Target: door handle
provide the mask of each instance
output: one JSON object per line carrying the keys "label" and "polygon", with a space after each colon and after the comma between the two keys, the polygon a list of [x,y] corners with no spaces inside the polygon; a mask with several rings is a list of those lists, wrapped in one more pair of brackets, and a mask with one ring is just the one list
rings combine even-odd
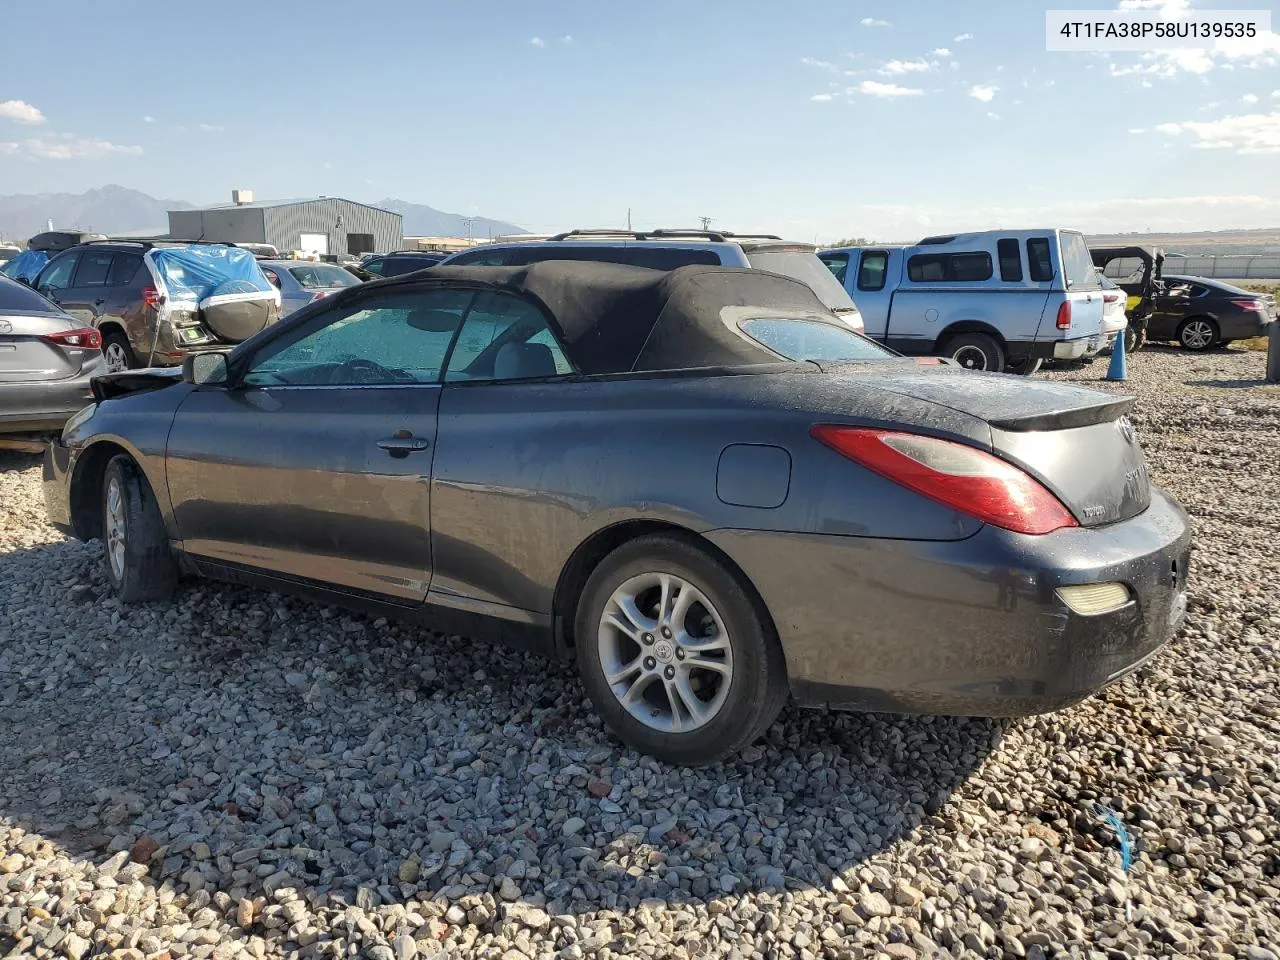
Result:
{"label": "door handle", "polygon": [[104,297],[103,299],[99,299],[93,302],[96,307],[100,307],[104,305],[106,301]]}
{"label": "door handle", "polygon": [[428,449],[430,445],[429,439],[414,437],[408,430],[401,430],[391,437],[378,440],[376,446],[387,451],[392,457],[401,458],[407,457],[409,453],[421,451]]}

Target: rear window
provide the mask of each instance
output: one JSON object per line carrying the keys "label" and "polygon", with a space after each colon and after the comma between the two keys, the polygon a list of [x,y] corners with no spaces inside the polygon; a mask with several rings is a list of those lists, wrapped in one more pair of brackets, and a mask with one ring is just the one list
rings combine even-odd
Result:
{"label": "rear window", "polygon": [[1000,279],[1005,282],[1019,282],[1023,279],[1021,258],[1018,239],[1010,238],[998,239],[997,247],[1000,269]]}
{"label": "rear window", "polygon": [[752,268],[780,274],[805,283],[829,309],[840,311],[855,311],[856,307],[846,290],[812,250],[765,250],[747,251],[747,259]]}
{"label": "rear window", "polygon": [[818,256],[835,278],[843,285],[845,281],[850,259],[848,253],[819,253]]}
{"label": "rear window", "polygon": [[991,279],[993,272],[991,255],[984,251],[951,254],[917,254],[908,259],[908,276],[910,281],[918,283],[947,282],[979,282]]}
{"label": "rear window", "polygon": [[739,324],[741,330],[750,337],[774,352],[792,361],[840,361],[881,360],[894,356],[889,350],[848,330],[830,323],[789,318],[757,318],[743,321]]}
{"label": "rear window", "polygon": [[23,284],[8,279],[0,280],[0,313],[10,312],[15,313],[59,313],[58,308],[48,300]]}
{"label": "rear window", "polygon": [[884,251],[867,251],[862,254],[859,267],[857,286],[858,290],[870,292],[880,291],[885,287],[888,265],[889,254]]}
{"label": "rear window", "polygon": [[289,272],[302,287],[308,289],[348,287],[357,285],[361,282],[347,270],[327,264],[314,264],[305,266],[289,267]]}
{"label": "rear window", "polygon": [[1060,231],[1059,238],[1067,289],[1097,289],[1099,285],[1092,258],[1083,235],[1075,232]]}
{"label": "rear window", "polygon": [[111,286],[122,286],[130,284],[142,264],[142,258],[138,255],[123,253],[116,253],[113,259],[111,269],[107,279],[107,284]]}
{"label": "rear window", "polygon": [[595,247],[573,246],[534,246],[510,251],[508,262],[513,265],[525,265],[537,262],[555,260],[569,260],[614,263],[667,271],[690,265],[720,265],[720,258],[714,251],[705,249],[670,247],[654,244],[642,246],[613,246]]}

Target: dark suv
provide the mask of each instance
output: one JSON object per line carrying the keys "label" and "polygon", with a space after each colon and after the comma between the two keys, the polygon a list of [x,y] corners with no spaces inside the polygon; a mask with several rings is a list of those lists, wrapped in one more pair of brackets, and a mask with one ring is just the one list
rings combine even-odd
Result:
{"label": "dark suv", "polygon": [[385,278],[398,276],[437,265],[449,255],[445,253],[426,251],[402,251],[370,257],[359,264],[357,268],[376,278]]}
{"label": "dark suv", "polygon": [[[180,364],[188,350],[210,350],[235,341],[219,335],[205,323],[198,310],[166,305],[163,289],[159,287],[144,257],[149,251],[161,247],[189,246],[191,241],[138,240],[103,240],[76,245],[51,258],[31,283],[34,288],[84,324],[99,329],[107,373],[145,366],[171,366]],[[268,323],[278,318],[278,302]]]}

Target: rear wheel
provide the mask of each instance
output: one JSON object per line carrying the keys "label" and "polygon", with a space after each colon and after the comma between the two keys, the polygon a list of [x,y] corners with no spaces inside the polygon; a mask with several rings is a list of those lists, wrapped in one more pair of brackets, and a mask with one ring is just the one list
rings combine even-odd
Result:
{"label": "rear wheel", "polygon": [[789,694],[784,659],[775,633],[748,588],[735,574],[688,538],[652,534],[629,542],[608,555],[589,579],[578,607],[575,634],[578,664],[588,695],[608,726],[629,746],[668,762],[695,766],[715,762],[747,746],[770,726]]}
{"label": "rear wheel", "polygon": [[988,334],[975,332],[959,334],[948,339],[943,348],[942,355],[950,358],[966,369],[993,372],[1002,372],[1005,368],[1005,352],[996,339]]}
{"label": "rear wheel", "polygon": [[1043,364],[1043,358],[1021,357],[1006,359],[1005,371],[1016,375],[1027,376],[1033,375],[1040,370]]}
{"label": "rear wheel", "polygon": [[130,603],[166,599],[173,591],[178,579],[178,568],[167,538],[159,508],[149,484],[134,460],[126,455],[118,455],[109,462],[105,474],[103,488],[103,543],[106,575],[114,591],[123,602]]}
{"label": "rear wheel", "polygon": [[113,327],[103,332],[101,349],[104,357],[107,373],[114,373],[123,372],[140,366],[123,331]]}
{"label": "rear wheel", "polygon": [[1219,331],[1215,322],[1209,318],[1201,317],[1194,317],[1185,321],[1179,326],[1177,334],[1180,345],[1185,349],[1196,352],[1208,350],[1216,343],[1219,337]]}

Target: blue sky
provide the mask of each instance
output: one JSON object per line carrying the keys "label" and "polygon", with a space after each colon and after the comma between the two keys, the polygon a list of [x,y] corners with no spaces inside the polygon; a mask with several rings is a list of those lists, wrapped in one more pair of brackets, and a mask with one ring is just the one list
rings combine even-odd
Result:
{"label": "blue sky", "polygon": [[[61,2],[50,8],[27,3],[6,8],[0,42],[0,193],[70,192],[117,182],[163,198],[222,203],[233,187],[251,188],[259,199],[326,194],[371,201],[388,196],[513,221],[536,231],[624,222],[629,206],[636,226],[687,225],[706,215],[724,229],[767,230],[806,240],[858,235],[901,240],[940,230],[1052,222],[1096,231],[1280,226],[1280,36],[1208,51],[1105,55],[1044,52],[1044,8],[1066,3],[818,0],[799,2],[431,2],[225,4]],[[1258,2],[1195,0],[1195,9],[1258,7]],[[1118,0],[1126,5],[1188,7],[1187,0]]]}

